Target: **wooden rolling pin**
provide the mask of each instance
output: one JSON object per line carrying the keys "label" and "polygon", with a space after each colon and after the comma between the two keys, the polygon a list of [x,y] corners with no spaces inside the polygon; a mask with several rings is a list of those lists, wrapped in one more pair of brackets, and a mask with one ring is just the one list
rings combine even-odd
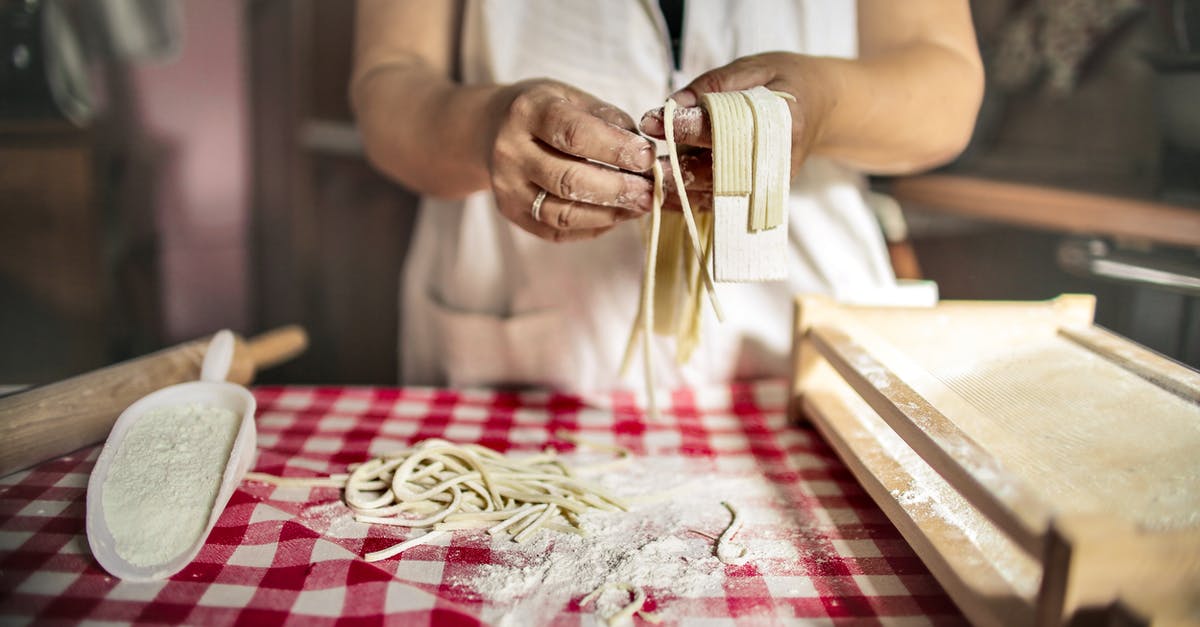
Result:
{"label": "wooden rolling pin", "polygon": [[[198,379],[205,349],[210,338],[203,338],[61,381],[0,398],[0,477],[44,461],[99,442],[106,438],[120,413],[137,399],[166,386]],[[237,338],[234,360],[228,376],[229,381],[245,385],[251,382],[257,371],[283,362],[301,353],[307,346],[307,335],[300,326],[287,326],[259,335],[248,341]]]}

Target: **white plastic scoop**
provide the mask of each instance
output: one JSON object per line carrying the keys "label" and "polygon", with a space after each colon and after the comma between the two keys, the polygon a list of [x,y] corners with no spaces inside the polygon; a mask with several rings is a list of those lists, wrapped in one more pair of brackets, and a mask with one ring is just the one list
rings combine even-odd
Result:
{"label": "white plastic scoop", "polygon": [[[208,345],[202,365],[200,381],[178,384],[161,389],[134,402],[118,417],[90,476],[87,493],[86,532],[91,551],[104,569],[121,580],[148,581],[169,577],[189,564],[201,548],[236,487],[253,464],[256,452],[255,399],[244,387],[225,381],[233,360],[234,336],[229,330],[222,330],[215,335]],[[203,532],[189,548],[159,564],[141,565],[132,563],[120,554],[108,519],[105,514],[104,490],[117,453],[130,430],[148,411],[198,404],[226,409],[241,417],[240,424],[222,475],[215,499],[207,513],[207,522]],[[141,451],[132,451],[127,454],[140,455]],[[150,485],[147,489],[153,492],[156,486]]]}

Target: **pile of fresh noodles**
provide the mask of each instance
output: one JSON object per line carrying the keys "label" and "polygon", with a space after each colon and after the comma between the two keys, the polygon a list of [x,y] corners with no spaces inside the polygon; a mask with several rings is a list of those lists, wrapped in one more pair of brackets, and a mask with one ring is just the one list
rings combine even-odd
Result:
{"label": "pile of fresh noodles", "polygon": [[524,458],[511,458],[477,444],[455,444],[439,439],[428,439],[404,450],[375,458],[352,467],[348,475],[334,475],[328,479],[288,480],[252,472],[247,478],[278,484],[332,485],[344,488],[344,500],[358,522],[407,527],[427,532],[383,550],[363,555],[367,561],[381,561],[453,530],[482,529],[493,535],[507,534],[520,543],[543,529],[582,534],[577,516],[589,510],[628,510],[624,501],[579,478],[551,452]]}

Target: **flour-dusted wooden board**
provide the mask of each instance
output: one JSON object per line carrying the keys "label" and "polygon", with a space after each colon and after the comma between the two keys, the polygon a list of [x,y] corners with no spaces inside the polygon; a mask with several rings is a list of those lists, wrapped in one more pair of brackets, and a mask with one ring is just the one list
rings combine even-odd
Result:
{"label": "flour-dusted wooden board", "polygon": [[[1196,373],[1092,326],[1090,297],[1063,297],[1046,303],[948,303],[924,309],[841,307],[823,299],[802,298],[797,304],[796,397],[839,450],[867,469],[865,443],[851,448],[846,425],[863,424],[862,413],[845,407],[869,406],[888,437],[875,433],[876,450],[895,450],[898,441],[935,470],[964,502],[1013,541],[1004,552],[1017,551],[1036,561],[1043,572],[1037,594],[1028,600],[1042,623],[1066,621],[1076,610],[1120,602],[1141,617],[1200,618],[1200,379]],[[821,411],[821,400],[835,384],[850,388],[859,400]],[[931,541],[922,554],[925,559],[946,559]],[[892,503],[880,502],[885,511],[903,512]]]}
{"label": "flour-dusted wooden board", "polygon": [[1041,578],[1041,565],[1021,550],[989,520],[973,507],[896,435],[833,369],[826,364],[809,379],[813,387],[802,397],[804,415],[811,417],[819,432],[845,462],[858,481],[882,509],[973,624],[998,627],[1030,623],[1033,618],[1033,603]]}

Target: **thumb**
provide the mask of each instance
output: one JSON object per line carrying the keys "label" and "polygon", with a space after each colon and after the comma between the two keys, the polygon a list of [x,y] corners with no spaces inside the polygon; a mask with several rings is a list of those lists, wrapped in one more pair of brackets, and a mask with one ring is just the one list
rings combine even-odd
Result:
{"label": "thumb", "polygon": [[753,57],[745,57],[734,61],[727,65],[707,71],[694,79],[688,85],[671,96],[680,107],[692,107],[698,105],[700,96],[707,93],[743,90],[766,84],[775,78],[775,72],[769,65],[759,62]]}
{"label": "thumb", "polygon": [[[692,146],[710,148],[712,143],[710,124],[707,111],[700,107],[677,108],[673,120],[673,136],[677,143]],[[646,113],[641,120],[640,129],[644,134],[657,139],[665,139],[664,116],[664,108],[657,108]]]}

